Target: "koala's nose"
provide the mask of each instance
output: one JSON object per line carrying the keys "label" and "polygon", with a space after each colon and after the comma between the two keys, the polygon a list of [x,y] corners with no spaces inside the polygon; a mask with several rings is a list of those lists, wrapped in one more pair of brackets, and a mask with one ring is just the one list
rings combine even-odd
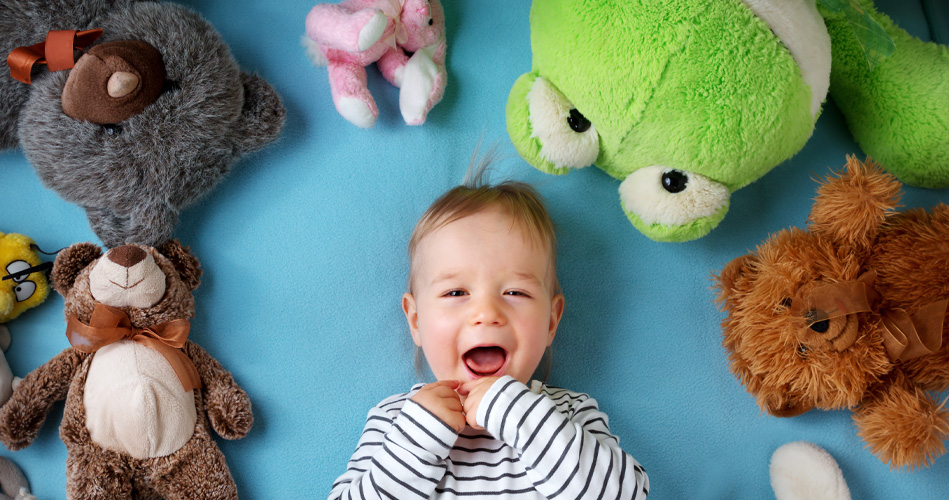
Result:
{"label": "koala's nose", "polygon": [[67,79],[62,98],[62,107],[65,114],[73,118],[102,125],[119,123],[142,112],[147,106],[157,100],[165,87],[165,68],[161,54],[155,47],[143,41],[128,40],[104,43],[94,46],[77,60]]}
{"label": "koala's nose", "polygon": [[147,256],[147,252],[141,248],[133,245],[124,245],[110,250],[107,255],[109,260],[119,265],[127,268],[135,265],[144,260]]}

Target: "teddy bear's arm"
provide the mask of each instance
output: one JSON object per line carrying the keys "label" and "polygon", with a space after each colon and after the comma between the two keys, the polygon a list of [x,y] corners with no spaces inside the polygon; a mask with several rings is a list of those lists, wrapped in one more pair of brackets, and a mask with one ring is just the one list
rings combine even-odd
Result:
{"label": "teddy bear's arm", "polygon": [[409,58],[401,48],[389,48],[380,58],[377,62],[377,67],[388,82],[397,88],[401,88],[403,79],[405,64],[408,62]]}
{"label": "teddy bear's arm", "polygon": [[198,345],[188,341],[183,348],[184,352],[195,364],[203,384],[202,391],[204,395],[206,409],[212,426],[219,435],[226,439],[236,439],[244,437],[249,431],[253,423],[253,417],[251,403],[248,396],[238,385],[231,374],[221,366],[219,362]]}
{"label": "teddy bear's arm", "polygon": [[10,399],[0,410],[0,439],[10,450],[17,450],[27,447],[33,442],[44,422],[47,414],[55,402],[65,399],[72,381],[83,361],[88,355],[68,347],[58,355],[26,376],[14,391]]}

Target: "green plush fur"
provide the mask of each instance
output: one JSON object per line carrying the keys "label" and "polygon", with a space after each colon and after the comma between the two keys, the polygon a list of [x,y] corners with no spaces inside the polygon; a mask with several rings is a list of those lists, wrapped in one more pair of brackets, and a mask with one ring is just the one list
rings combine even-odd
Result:
{"label": "green plush fur", "polygon": [[[546,0],[533,3],[531,14],[532,71],[516,80],[507,104],[508,133],[519,152],[535,168],[553,174],[565,174],[595,156],[594,165],[628,185],[642,181],[626,179],[639,170],[656,165],[687,173],[690,187],[705,181],[711,194],[699,192],[707,206],[697,208],[685,197],[671,198],[654,187],[620,189],[623,208],[631,222],[648,237],[661,241],[684,241],[704,236],[726,216],[729,194],[754,181],[799,151],[811,136],[816,118],[811,111],[812,94],[798,63],[765,21],[740,0],[625,0]],[[949,63],[946,48],[917,41],[871,9],[896,42],[897,51],[869,75],[862,52],[844,18],[827,20],[832,50],[832,93],[863,148],[907,183],[931,187],[949,185]],[[586,155],[576,154],[586,146],[572,144],[569,129],[556,136],[544,131],[547,125],[565,127],[571,106],[592,124],[589,130],[574,129],[577,134],[596,134],[598,150]],[[561,93],[559,114],[531,116],[531,92],[541,78]],[[651,211],[649,195],[668,206]],[[581,158],[573,164],[560,161],[561,156]],[[657,175],[648,182],[667,182]],[[550,125],[551,115],[561,122]]]}

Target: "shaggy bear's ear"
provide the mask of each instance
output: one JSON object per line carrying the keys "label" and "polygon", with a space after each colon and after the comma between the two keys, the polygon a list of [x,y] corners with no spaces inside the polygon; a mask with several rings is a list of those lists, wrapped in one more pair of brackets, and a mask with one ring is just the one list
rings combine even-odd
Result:
{"label": "shaggy bear's ear", "polygon": [[73,285],[78,274],[90,264],[102,255],[101,247],[91,243],[78,243],[66,248],[58,253],[50,277],[54,289],[61,295],[65,297]]}
{"label": "shaggy bear's ear", "polygon": [[198,259],[192,255],[189,249],[185,247],[176,239],[171,239],[156,249],[163,255],[170,260],[178,272],[181,279],[189,290],[195,290],[199,285],[202,272]]}
{"label": "shaggy bear's ear", "polygon": [[837,175],[826,178],[820,187],[808,220],[811,232],[835,242],[840,245],[848,245],[857,250],[868,250],[886,217],[891,214],[898,205],[900,195],[901,183],[893,176],[884,172],[878,165],[867,159],[866,163],[862,163],[853,156],[848,156],[846,166]]}
{"label": "shaggy bear's ear", "polygon": [[263,79],[258,76],[241,72],[241,78],[244,89],[244,104],[242,109],[240,130],[236,131],[240,136],[238,142],[241,151],[247,153],[259,150],[277,139],[284,125],[286,112],[279,96],[273,88]]}
{"label": "shaggy bear's ear", "polygon": [[719,292],[717,299],[723,309],[729,308],[729,300],[732,296],[735,289],[735,283],[741,277],[751,272],[757,261],[756,255],[747,254],[736,258],[727,264],[723,270],[717,275],[712,275],[717,281],[715,287]]}

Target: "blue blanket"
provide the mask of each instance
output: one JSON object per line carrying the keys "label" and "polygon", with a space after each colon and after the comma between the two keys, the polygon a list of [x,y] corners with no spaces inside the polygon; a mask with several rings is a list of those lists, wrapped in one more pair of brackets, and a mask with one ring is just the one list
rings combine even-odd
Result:
{"label": "blue blanket", "polygon": [[[311,66],[298,42],[311,1],[190,0],[222,33],[242,68],[260,73],[281,93],[288,111],[287,126],[280,142],[238,164],[228,178],[200,203],[184,211],[176,235],[200,257],[205,271],[191,336],[234,374],[253,400],[256,423],[247,439],[220,443],[243,498],[323,498],[346,465],[372,404],[419,381],[413,365],[414,349],[399,306],[407,274],[406,244],[415,221],[438,194],[459,183],[479,137],[498,144],[507,157],[494,172],[493,180],[512,178],[535,184],[547,200],[559,232],[559,272],[568,304],[555,344],[551,384],[589,393],[598,400],[625,449],[646,467],[655,499],[769,499],[768,459],[785,442],[807,439],[827,449],[838,460],[855,499],[945,499],[949,490],[949,455],[923,471],[893,471],[864,449],[847,411],[815,412],[785,420],[762,414],[728,369],[710,275],[781,228],[804,225],[816,187],[815,178],[843,165],[846,153],[860,153],[835,106],[828,101],[811,140],[800,153],[733,197],[729,215],[709,236],[686,244],[659,244],[646,239],[631,226],[618,206],[617,181],[593,168],[557,178],[537,172],[519,158],[506,135],[504,107],[512,82],[531,67],[527,0],[447,1],[449,87],[423,127],[403,125],[396,92],[374,68],[369,71],[370,87],[381,110],[378,124],[367,132],[344,121],[333,108],[325,68]],[[5,188],[0,213],[0,231],[26,233],[48,251],[81,241],[97,241],[80,209],[45,189],[20,152],[0,153]],[[15,374],[22,376],[67,347],[61,297],[56,295],[10,324],[14,342],[7,355]],[[40,499],[64,498],[66,451],[57,434],[63,406],[57,404],[31,448],[18,452],[0,451],[22,467]],[[914,35],[948,43],[949,11],[940,0],[879,0],[879,7]],[[927,207],[949,200],[949,192],[907,188],[902,202],[908,207]]]}

